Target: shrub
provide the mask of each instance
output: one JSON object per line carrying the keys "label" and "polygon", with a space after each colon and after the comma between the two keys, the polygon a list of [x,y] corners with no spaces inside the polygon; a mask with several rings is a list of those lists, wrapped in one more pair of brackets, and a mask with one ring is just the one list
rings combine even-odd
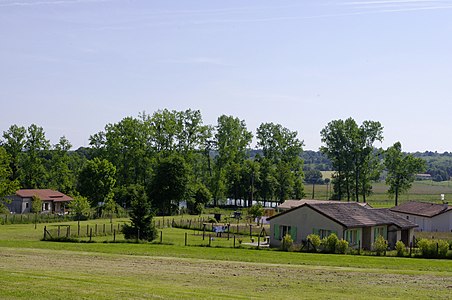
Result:
{"label": "shrub", "polygon": [[319,235],[314,234],[310,234],[307,236],[307,240],[313,245],[316,250],[318,249],[321,243],[321,240]]}
{"label": "shrub", "polygon": [[345,254],[347,250],[349,245],[348,241],[341,239],[342,240],[338,240],[335,246],[336,246],[336,253],[343,254]]}
{"label": "shrub", "polygon": [[287,234],[283,237],[282,242],[281,249],[285,251],[287,251],[291,248],[293,244],[293,240],[291,236],[288,234]]}
{"label": "shrub", "polygon": [[437,241],[438,245],[438,256],[441,257],[446,257],[447,253],[449,249],[449,243],[447,241],[443,240],[439,240]]}
{"label": "shrub", "polygon": [[405,244],[401,241],[397,241],[396,246],[395,244],[395,248],[397,252],[397,256],[404,256],[406,248]]}
{"label": "shrub", "polygon": [[326,238],[323,238],[321,241],[321,248],[323,248],[323,251],[329,253],[334,253],[336,249],[336,245],[338,241],[338,239],[337,235],[333,233]]}
{"label": "shrub", "polygon": [[379,235],[375,241],[373,245],[373,249],[379,257],[382,253],[383,255],[387,249],[388,245],[388,243],[384,238],[383,236]]}

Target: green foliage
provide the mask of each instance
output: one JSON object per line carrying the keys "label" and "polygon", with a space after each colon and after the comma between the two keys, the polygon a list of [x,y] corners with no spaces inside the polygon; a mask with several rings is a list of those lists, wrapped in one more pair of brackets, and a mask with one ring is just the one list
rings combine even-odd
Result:
{"label": "green foliage", "polygon": [[411,186],[416,174],[425,171],[425,161],[410,154],[406,154],[402,153],[402,147],[400,142],[397,142],[386,150],[384,163],[387,170],[386,184],[389,186],[388,194],[395,196],[395,205],[398,205],[398,197],[400,193],[408,190]]}
{"label": "green foliage", "polygon": [[126,239],[136,239],[150,241],[154,240],[157,236],[157,232],[152,222],[153,216],[151,209],[151,205],[145,193],[138,193],[138,191],[134,191],[132,198],[132,203],[130,214],[131,225],[125,224],[124,225],[122,230],[124,234]]}
{"label": "green foliage", "polygon": [[32,197],[31,206],[31,212],[36,213],[40,213],[42,210],[43,202],[40,198],[39,196],[35,195]]}
{"label": "green foliage", "polygon": [[336,246],[339,240],[336,234],[333,233],[326,237],[321,240],[321,245],[325,252],[330,253],[335,253],[336,249]]}
{"label": "green foliage", "polygon": [[293,240],[290,234],[287,234],[283,237],[281,245],[281,249],[284,251],[289,251],[293,245]]}
{"label": "green foliage", "polygon": [[325,145],[320,148],[321,152],[329,157],[336,172],[333,180],[334,190],[333,199],[343,200],[343,199],[359,201],[360,194],[365,202],[366,198],[371,192],[371,182],[378,179],[381,171],[377,154],[373,145],[377,141],[381,142],[383,138],[382,134],[383,128],[379,122],[371,121],[364,121],[362,125],[358,126],[356,122],[351,117],[346,120],[335,120],[330,122],[321,132],[322,141]]}
{"label": "green foliage", "polygon": [[[252,206],[247,209],[248,215],[249,215],[254,219],[258,218],[259,219],[265,214],[264,213],[264,209],[260,203],[258,203]],[[257,223],[259,223],[259,221],[258,219]]]}
{"label": "green foliage", "polygon": [[449,249],[449,244],[447,241],[441,240],[437,240],[421,239],[417,244],[417,245],[421,251],[423,257],[430,258],[434,258],[436,257],[441,258],[446,257],[447,253]]}
{"label": "green foliage", "polygon": [[14,179],[14,180],[11,179],[13,174],[10,166],[12,162],[11,157],[3,147],[0,147],[0,210],[8,211],[4,205],[3,206],[4,197],[10,195],[14,194],[17,189],[19,188],[19,184],[18,180]]}
{"label": "green foliage", "polygon": [[90,212],[90,206],[89,202],[86,197],[81,196],[77,196],[69,203],[68,207],[71,212],[75,217],[77,220],[81,220],[86,218]]}
{"label": "green foliage", "polygon": [[342,240],[338,240],[335,246],[335,252],[341,254],[345,254],[348,249],[349,245],[348,241],[341,239]]}
{"label": "green foliage", "polygon": [[20,170],[21,186],[25,188],[44,188],[48,174],[44,164],[44,160],[43,156],[44,152],[50,148],[50,143],[46,138],[43,128],[33,124],[28,127],[27,131],[26,140],[24,144],[24,152],[21,156],[20,163]]}
{"label": "green foliage", "polygon": [[102,202],[106,202],[114,196],[113,191],[116,181],[115,177],[116,169],[112,163],[104,159],[100,159],[96,157],[92,160],[87,161],[80,173],[77,190],[79,191],[81,195],[87,197],[91,203],[92,206],[96,206]]}
{"label": "green foliage", "polygon": [[378,256],[379,256],[385,253],[388,247],[388,243],[387,240],[385,240],[383,236],[379,235],[376,239],[372,246],[373,250],[374,251],[375,251]]}
{"label": "green foliage", "polygon": [[310,241],[313,246],[314,246],[316,250],[320,247],[321,243],[321,240],[319,235],[315,234],[310,234],[307,236],[307,240]]}
{"label": "green foliage", "polygon": [[187,201],[187,205],[188,213],[194,215],[198,215],[202,213],[204,209],[204,206],[211,200],[212,196],[210,192],[204,184],[197,184],[194,189],[194,193],[193,197],[188,200]]}
{"label": "green foliage", "polygon": [[150,187],[150,196],[154,205],[158,210],[160,214],[172,215],[178,212],[179,202],[189,195],[189,167],[182,156],[177,154],[172,154],[167,157],[162,158],[157,161],[154,169],[154,173]]}
{"label": "green foliage", "polygon": [[397,241],[395,247],[395,248],[397,252],[397,256],[404,256],[406,251],[406,245],[401,241]]}

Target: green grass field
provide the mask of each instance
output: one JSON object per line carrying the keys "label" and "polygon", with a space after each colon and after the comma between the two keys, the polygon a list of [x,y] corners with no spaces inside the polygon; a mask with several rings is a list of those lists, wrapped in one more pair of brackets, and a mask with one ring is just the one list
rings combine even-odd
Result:
{"label": "green grass field", "polygon": [[[199,233],[182,229],[162,228],[164,244],[102,243],[112,239],[108,236],[96,238],[99,243],[61,243],[40,241],[44,224],[38,224],[36,231],[33,224],[0,225],[0,265],[1,299],[208,299],[260,299],[264,298],[289,299],[388,299],[427,298],[450,299],[452,292],[452,261],[385,257],[311,254],[268,250],[257,250],[253,247],[233,248],[226,239],[214,239],[211,247],[194,245],[205,243]],[[184,246],[185,232],[189,237],[189,246]],[[114,222],[125,222],[121,219]]]}

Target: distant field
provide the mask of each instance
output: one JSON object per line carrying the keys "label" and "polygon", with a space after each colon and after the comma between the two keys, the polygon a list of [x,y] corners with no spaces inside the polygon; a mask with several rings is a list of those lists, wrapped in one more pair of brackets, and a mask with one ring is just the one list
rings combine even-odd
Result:
{"label": "distant field", "polygon": [[201,299],[272,299],[385,299],[389,298],[412,299],[434,298],[439,299],[450,299],[452,284],[452,260],[409,259],[405,258],[313,254],[265,250],[188,246],[184,246],[183,238],[187,230],[163,228],[163,236],[173,240],[174,245],[110,243],[63,243],[38,241],[44,225],[39,224],[37,229],[29,225],[0,225],[0,265],[1,299],[8,299]]}
{"label": "distant field", "polygon": [[[443,182],[423,181],[415,181],[411,189],[406,193],[399,195],[399,202],[402,203],[408,201],[422,201],[440,203],[441,201],[441,194],[445,194],[445,200],[452,202],[452,181]],[[373,183],[372,188],[373,194],[367,197],[367,202],[376,207],[389,207],[394,205],[394,199],[391,199],[387,193],[388,187],[384,182]],[[327,187],[329,196],[332,192],[332,184],[328,185],[316,185],[315,187],[314,198],[321,200],[327,199]],[[308,198],[312,198],[312,185],[307,184],[305,187],[305,192]]]}

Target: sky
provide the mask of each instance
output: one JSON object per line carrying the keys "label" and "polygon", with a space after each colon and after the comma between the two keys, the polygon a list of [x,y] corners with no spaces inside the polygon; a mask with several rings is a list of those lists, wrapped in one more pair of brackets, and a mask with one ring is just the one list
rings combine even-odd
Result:
{"label": "sky", "polygon": [[386,148],[400,140],[404,151],[452,151],[452,0],[296,0],[212,1],[160,0],[0,0],[0,134],[14,124],[27,127],[33,123],[43,127],[52,144],[56,144],[61,136],[66,136],[75,148],[89,145],[89,136],[103,130],[107,123],[115,123],[128,116],[137,117],[140,112],[151,114],[160,109],[181,110],[192,109],[201,111],[205,124],[215,125],[220,115],[232,115],[245,121],[249,130],[255,132],[260,123],[273,122],[298,132],[306,150],[317,150],[321,145],[320,132],[330,121],[352,117],[360,124],[365,120],[380,121],[384,128],[384,141],[374,146]]}

